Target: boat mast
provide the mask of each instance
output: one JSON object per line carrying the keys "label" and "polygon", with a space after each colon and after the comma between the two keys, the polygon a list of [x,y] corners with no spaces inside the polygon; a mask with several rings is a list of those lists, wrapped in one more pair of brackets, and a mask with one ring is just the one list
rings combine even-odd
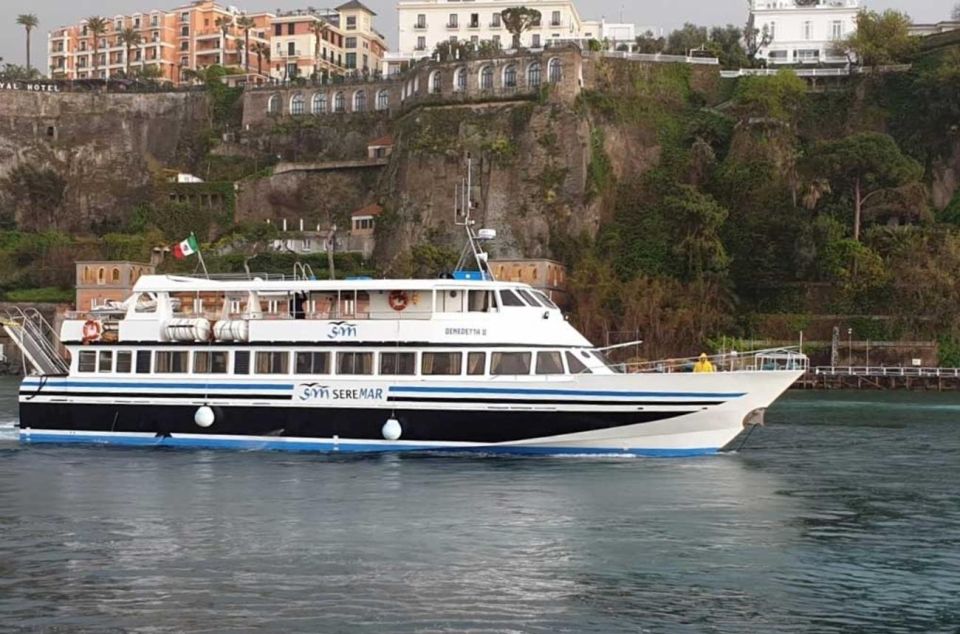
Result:
{"label": "boat mast", "polygon": [[462,178],[455,192],[454,211],[455,225],[464,227],[467,235],[467,242],[462,251],[454,272],[468,271],[472,269],[480,272],[484,279],[495,280],[488,263],[488,255],[482,248],[481,243],[492,239],[496,236],[495,230],[483,229],[476,233],[473,228],[476,221],[472,219],[471,214],[474,204],[472,193],[472,155],[467,152],[466,161],[466,177]]}

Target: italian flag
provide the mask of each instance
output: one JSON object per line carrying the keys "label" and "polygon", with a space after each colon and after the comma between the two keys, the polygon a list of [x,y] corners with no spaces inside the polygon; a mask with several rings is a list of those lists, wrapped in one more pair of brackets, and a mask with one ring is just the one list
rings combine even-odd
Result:
{"label": "italian flag", "polygon": [[187,239],[173,246],[172,249],[173,256],[177,259],[182,259],[195,253],[199,250],[198,242],[194,234],[192,232]]}

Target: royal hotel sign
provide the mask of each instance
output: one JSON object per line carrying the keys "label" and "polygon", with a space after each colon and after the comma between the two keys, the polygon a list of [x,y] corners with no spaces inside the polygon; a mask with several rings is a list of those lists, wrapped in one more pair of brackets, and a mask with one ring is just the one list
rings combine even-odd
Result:
{"label": "royal hotel sign", "polygon": [[18,91],[41,92],[60,92],[59,85],[52,83],[35,82],[13,81],[0,81],[0,91]]}

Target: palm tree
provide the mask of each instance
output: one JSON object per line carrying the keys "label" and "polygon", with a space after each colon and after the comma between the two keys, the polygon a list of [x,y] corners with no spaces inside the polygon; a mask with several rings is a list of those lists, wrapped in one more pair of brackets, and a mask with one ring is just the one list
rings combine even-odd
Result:
{"label": "palm tree", "polygon": [[243,49],[244,53],[243,58],[244,69],[246,74],[249,74],[249,55],[250,47],[249,38],[250,30],[256,26],[255,20],[245,15],[238,17],[236,23],[238,28],[242,29],[244,34],[244,44]]}
{"label": "palm tree", "polygon": [[257,65],[258,75],[262,75],[262,65],[265,57],[269,63],[270,48],[268,44],[264,42],[258,42],[253,45],[253,50],[257,55]]}
{"label": "palm tree", "polygon": [[220,41],[221,58],[220,63],[225,66],[226,64],[226,39],[229,32],[230,28],[234,23],[234,18],[231,16],[222,16],[215,19],[215,24],[221,32],[221,43]]}
{"label": "palm tree", "polygon": [[108,23],[105,18],[98,16],[87,17],[86,25],[88,32],[93,38],[93,74],[95,78],[98,74],[99,64],[99,37],[105,33],[107,29]]}
{"label": "palm tree", "polygon": [[29,74],[31,67],[31,31],[38,26],[39,20],[35,14],[20,14],[17,18],[16,23],[23,26],[26,32],[26,68]]}
{"label": "palm tree", "polygon": [[119,41],[125,46],[125,75],[129,80],[130,74],[130,57],[131,49],[137,46],[141,43],[142,39],[138,31],[130,27],[125,27],[120,33],[118,37]]}
{"label": "palm tree", "polygon": [[315,59],[315,71],[320,66],[321,46],[328,28],[328,23],[323,19],[319,19],[310,27],[315,37],[315,49],[314,53]]}

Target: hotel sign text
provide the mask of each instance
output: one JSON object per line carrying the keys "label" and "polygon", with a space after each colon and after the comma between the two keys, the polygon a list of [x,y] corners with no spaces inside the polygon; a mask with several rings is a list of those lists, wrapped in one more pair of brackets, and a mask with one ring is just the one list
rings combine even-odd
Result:
{"label": "hotel sign text", "polygon": [[0,90],[6,91],[9,90],[38,92],[60,92],[60,85],[54,84],[15,81],[13,82],[2,81],[0,84]]}

